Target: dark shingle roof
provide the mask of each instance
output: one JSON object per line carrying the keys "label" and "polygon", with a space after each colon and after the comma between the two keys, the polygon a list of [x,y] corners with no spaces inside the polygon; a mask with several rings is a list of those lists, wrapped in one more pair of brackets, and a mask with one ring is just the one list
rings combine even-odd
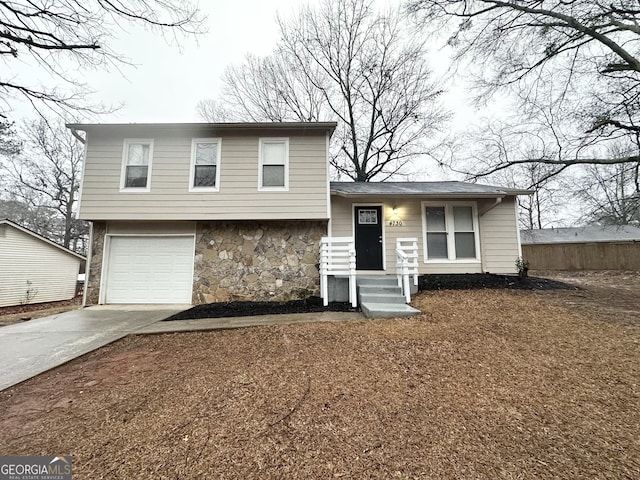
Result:
{"label": "dark shingle roof", "polygon": [[532,191],[521,189],[514,189],[502,187],[455,181],[438,181],[436,182],[331,182],[331,194],[348,197],[352,196],[373,195],[414,196],[431,197],[493,197],[511,195],[529,195]]}
{"label": "dark shingle roof", "polygon": [[579,243],[609,242],[624,241],[640,241],[640,228],[633,226],[628,225],[624,226],[592,226],[525,230],[521,230],[521,244]]}

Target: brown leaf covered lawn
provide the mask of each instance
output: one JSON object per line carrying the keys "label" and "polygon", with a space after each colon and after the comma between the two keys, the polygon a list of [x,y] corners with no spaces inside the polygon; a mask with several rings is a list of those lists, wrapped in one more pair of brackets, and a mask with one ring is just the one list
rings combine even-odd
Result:
{"label": "brown leaf covered lawn", "polygon": [[0,394],[0,451],[4,454],[73,454],[74,479],[197,478],[505,478],[640,479],[640,312],[625,306],[622,322],[597,309],[598,299],[587,292],[531,292],[488,290],[482,291],[440,291],[420,294],[413,303],[425,313],[412,319],[306,324],[208,332],[129,337]]}

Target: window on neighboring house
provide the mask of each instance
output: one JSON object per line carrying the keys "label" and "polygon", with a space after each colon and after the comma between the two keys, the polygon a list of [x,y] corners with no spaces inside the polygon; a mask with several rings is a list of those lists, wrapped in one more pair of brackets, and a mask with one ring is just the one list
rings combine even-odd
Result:
{"label": "window on neighboring house", "polygon": [[190,191],[218,191],[219,187],[220,163],[221,140],[217,138],[211,138],[207,139],[193,139],[192,144],[191,167],[191,177]]}
{"label": "window on neighboring house", "polygon": [[477,243],[477,220],[474,206],[470,204],[446,204],[442,205],[425,205],[425,261],[478,260]]}
{"label": "window on neighboring house", "polygon": [[260,159],[259,182],[259,189],[264,190],[288,190],[288,156],[289,144],[288,139],[278,138],[272,138],[266,139],[264,138],[260,140]]}
{"label": "window on neighboring house", "polygon": [[126,189],[148,191],[150,187],[150,179],[153,150],[153,140],[125,140],[124,145],[124,152],[123,167],[121,189]]}

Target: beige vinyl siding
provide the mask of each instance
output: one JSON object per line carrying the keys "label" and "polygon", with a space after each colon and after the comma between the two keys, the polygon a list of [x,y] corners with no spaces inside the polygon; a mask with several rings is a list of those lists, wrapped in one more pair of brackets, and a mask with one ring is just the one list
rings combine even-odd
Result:
{"label": "beige vinyl siding", "polygon": [[27,289],[32,291],[28,303],[39,303],[72,299],[75,295],[80,259],[27,233],[8,225],[0,225],[0,307],[19,304],[27,302]]}
{"label": "beige vinyl siding", "polygon": [[[424,263],[424,236],[422,218],[422,198],[383,198],[379,197],[347,198],[332,195],[331,200],[332,217],[331,224],[331,236],[353,236],[353,206],[358,205],[383,205],[383,216],[386,222],[383,226],[386,269],[384,273],[395,273],[396,263],[395,251],[397,238],[414,237],[418,239],[419,268],[420,274],[449,274],[480,273],[484,270],[493,273],[515,273],[515,260],[518,255],[518,248],[515,215],[515,205],[513,197],[508,197],[500,204],[479,217],[479,231],[481,262],[448,262]],[[389,226],[394,205],[398,208],[398,217],[402,220],[403,226]],[[494,199],[477,201],[478,212],[494,203]],[[445,203],[455,201],[451,199],[435,199],[429,198],[429,202],[440,202]],[[470,199],[460,199],[466,202]]]}
{"label": "beige vinyl siding", "polygon": [[[496,206],[480,217],[480,240],[482,253],[483,271],[491,273],[517,273],[515,262],[519,254],[518,236],[516,214],[516,201],[514,196],[505,198]],[[480,211],[493,204],[493,200],[478,201]]]}
{"label": "beige vinyl siding", "polygon": [[327,188],[326,137],[324,133],[305,136],[289,136],[289,191],[258,191],[259,151],[259,137],[269,137],[268,132],[249,136],[221,136],[220,181],[218,192],[189,192],[190,160],[192,139],[212,134],[198,130],[191,135],[184,134],[172,136],[165,133],[155,136],[150,132],[145,132],[144,138],[154,138],[154,143],[149,192],[120,192],[124,136],[99,136],[94,132],[88,135],[87,154],[79,215],[81,219],[96,220],[194,220],[327,219]]}

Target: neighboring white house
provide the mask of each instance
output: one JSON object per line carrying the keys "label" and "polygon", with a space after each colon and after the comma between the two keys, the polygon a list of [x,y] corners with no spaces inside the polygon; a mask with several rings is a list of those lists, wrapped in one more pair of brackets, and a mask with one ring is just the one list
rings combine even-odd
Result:
{"label": "neighboring white house", "polygon": [[320,293],[320,242],[322,237],[353,237],[357,275],[396,275],[396,241],[410,236],[415,246],[414,258],[419,258],[418,273],[516,273],[515,261],[520,253],[516,216],[516,196],[530,191],[456,182],[345,183],[329,181],[329,140],[337,123],[309,123],[92,124],[68,124],[77,136],[86,135],[86,151],[78,218],[91,222],[90,254],[87,269],[85,304],[122,303],[206,303],[233,300],[287,300]]}
{"label": "neighboring white house", "polygon": [[0,220],[0,307],[30,303],[37,303],[66,300],[75,296],[79,270],[84,257],[49,240],[9,220]]}

